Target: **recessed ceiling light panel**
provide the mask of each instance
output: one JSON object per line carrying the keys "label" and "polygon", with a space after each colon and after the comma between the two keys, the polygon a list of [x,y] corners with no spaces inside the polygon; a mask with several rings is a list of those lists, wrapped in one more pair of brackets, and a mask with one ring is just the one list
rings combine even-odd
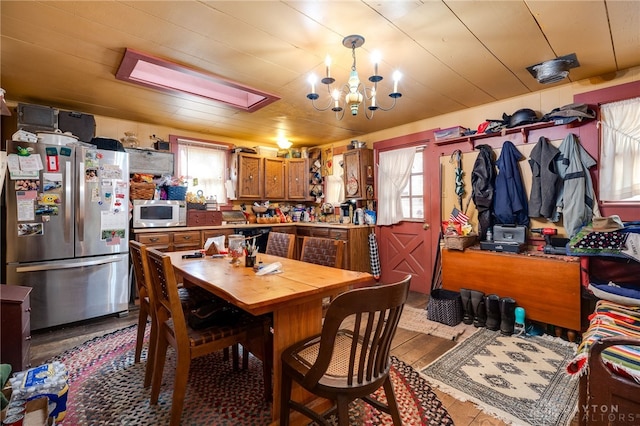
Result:
{"label": "recessed ceiling light panel", "polygon": [[280,99],[280,97],[209,74],[204,73],[190,68],[130,49],[126,49],[123,59],[116,74],[115,78],[158,90],[179,93],[184,93],[199,96],[219,102],[250,112],[256,111]]}

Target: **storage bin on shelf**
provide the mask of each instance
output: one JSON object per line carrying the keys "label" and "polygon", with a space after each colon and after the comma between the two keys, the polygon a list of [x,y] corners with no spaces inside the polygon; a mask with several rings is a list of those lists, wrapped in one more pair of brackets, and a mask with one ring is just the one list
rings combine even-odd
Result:
{"label": "storage bin on shelf", "polygon": [[195,203],[187,202],[187,209],[190,210],[206,210],[206,204],[199,203]]}
{"label": "storage bin on shelf", "polygon": [[132,200],[152,200],[154,197],[156,187],[154,183],[138,182],[130,182],[129,191],[131,201]]}
{"label": "storage bin on shelf", "polygon": [[185,186],[167,186],[166,189],[167,195],[167,199],[170,200],[184,200],[186,199],[187,187]]}
{"label": "storage bin on shelf", "polygon": [[442,129],[434,132],[435,140],[438,141],[461,137],[467,129],[461,126],[456,126],[448,128]]}
{"label": "storage bin on shelf", "polygon": [[455,235],[444,235],[444,247],[451,250],[463,250],[468,247],[476,243],[477,239],[477,234],[470,234],[465,236]]}

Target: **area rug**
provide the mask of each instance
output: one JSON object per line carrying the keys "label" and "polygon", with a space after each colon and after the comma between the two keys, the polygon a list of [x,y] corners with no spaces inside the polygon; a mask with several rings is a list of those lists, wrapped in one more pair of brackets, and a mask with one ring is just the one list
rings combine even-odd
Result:
{"label": "area rug", "polygon": [[[119,425],[136,426],[169,424],[172,389],[175,365],[175,352],[169,349],[158,406],[149,404],[150,389],[143,389],[146,352],[145,347],[142,362],[134,364],[134,356],[136,325],[134,325],[86,342],[48,361],[62,361],[69,373],[69,389],[67,410],[63,425]],[[234,372],[229,361],[224,361],[221,352],[193,360],[188,385],[181,425],[221,426],[228,425],[268,425],[271,421],[271,407],[263,399],[262,364],[251,355],[248,369]],[[439,425],[452,425],[453,421],[426,381],[417,371],[397,358],[393,358],[391,375],[404,424]],[[361,401],[351,404],[350,414],[355,424],[380,425],[392,424],[391,417],[376,410]],[[375,397],[385,400],[384,391],[379,390]]]}
{"label": "area rug", "polygon": [[462,323],[452,327],[444,324],[433,321],[427,319],[427,310],[405,306],[398,326],[404,329],[455,341],[462,341],[477,331],[476,327]]}
{"label": "area rug", "polygon": [[483,328],[453,348],[420,372],[432,384],[459,400],[474,402],[480,409],[509,423],[520,425],[569,425],[577,410],[578,382],[565,372],[565,367],[574,355],[576,346],[560,339],[547,336],[526,337],[504,336],[497,332]]}

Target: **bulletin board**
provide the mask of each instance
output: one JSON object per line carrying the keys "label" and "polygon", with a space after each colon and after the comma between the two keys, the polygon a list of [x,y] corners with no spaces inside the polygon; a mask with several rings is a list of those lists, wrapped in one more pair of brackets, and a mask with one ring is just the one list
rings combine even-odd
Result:
{"label": "bulletin board", "polygon": [[[474,164],[478,155],[478,149],[470,152],[462,152],[461,160],[463,175],[463,187],[465,191],[463,197],[462,210],[456,192],[456,171],[457,165],[456,156],[452,159],[450,155],[444,155],[440,157],[441,187],[441,216],[443,221],[447,221],[454,207],[464,212],[469,218],[469,222],[473,228],[473,232],[478,233],[477,210],[471,198],[472,192],[471,177]],[[528,200],[530,196],[532,181],[532,172],[528,161],[531,153],[538,140],[516,146],[517,150],[522,153],[525,158],[518,163]],[[562,225],[562,218],[556,223],[548,221],[544,218],[530,218],[530,228],[548,227],[558,229],[558,236],[566,237],[566,233]],[[562,139],[549,141],[553,146],[558,147],[562,144]],[[493,148],[495,154],[494,161],[501,155],[501,148]],[[483,143],[479,140],[478,144]]]}

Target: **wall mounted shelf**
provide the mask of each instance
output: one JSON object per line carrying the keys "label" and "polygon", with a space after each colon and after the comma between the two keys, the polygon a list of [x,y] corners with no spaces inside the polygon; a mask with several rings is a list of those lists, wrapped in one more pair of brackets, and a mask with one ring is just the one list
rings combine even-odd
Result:
{"label": "wall mounted shelf", "polygon": [[537,130],[545,128],[552,127],[557,125],[554,121],[543,122],[501,130],[501,132],[476,134],[437,141],[433,141],[435,145],[440,146],[466,142],[470,144],[472,148],[475,146],[475,141],[489,138],[509,135],[518,133],[522,135],[523,143],[527,143],[529,132],[533,130]]}

